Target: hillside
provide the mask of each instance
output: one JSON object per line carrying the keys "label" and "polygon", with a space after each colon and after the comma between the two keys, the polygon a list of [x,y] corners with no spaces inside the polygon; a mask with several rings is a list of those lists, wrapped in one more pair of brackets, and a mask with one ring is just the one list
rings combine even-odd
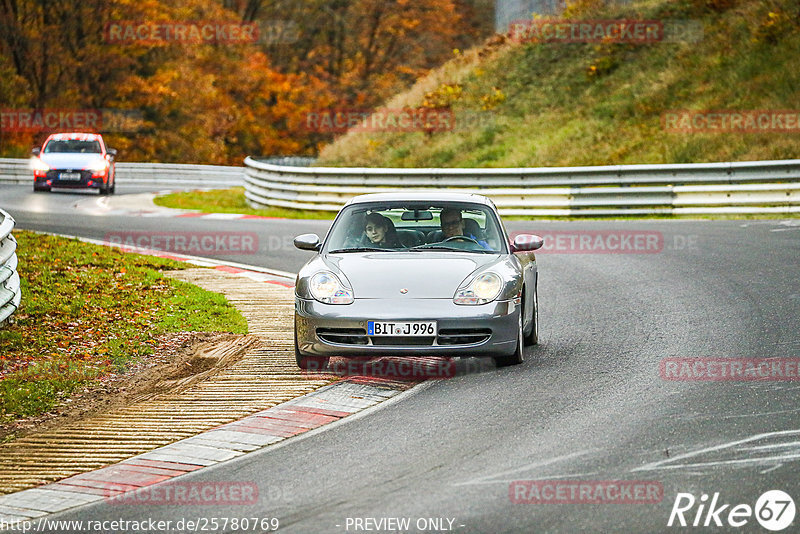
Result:
{"label": "hillside", "polygon": [[[322,150],[320,164],[338,166],[419,167],[506,167],[733,161],[800,158],[800,4],[794,0],[652,0],[606,3],[601,0],[584,0],[570,6],[562,18],[574,21],[619,19],[661,21],[674,32],[663,40],[645,43],[517,42],[498,37],[481,48],[461,53],[417,83],[413,88],[385,103],[386,108],[449,106],[456,118],[469,116],[474,124],[462,124],[451,131],[398,133],[376,132],[350,132]],[[697,116],[704,131],[690,128]],[[695,115],[666,113],[690,109]],[[676,38],[675,25],[688,31]],[[779,111],[760,121],[761,112]]]}

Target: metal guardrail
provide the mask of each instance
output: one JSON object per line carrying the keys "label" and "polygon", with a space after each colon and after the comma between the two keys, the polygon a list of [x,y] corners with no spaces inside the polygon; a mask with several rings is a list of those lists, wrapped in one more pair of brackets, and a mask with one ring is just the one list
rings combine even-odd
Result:
{"label": "metal guardrail", "polygon": [[11,234],[15,224],[14,219],[6,212],[0,209],[0,328],[19,307],[21,300],[20,278],[16,270],[18,262],[16,254],[17,242]]}
{"label": "metal guardrail", "polygon": [[[233,187],[242,185],[244,168],[231,166],[144,163],[118,162],[116,166],[116,175],[117,183],[123,185],[127,184],[164,186],[183,185],[206,187]],[[27,184],[33,184],[33,177],[29,159],[0,159],[0,183]]]}
{"label": "metal guardrail", "polygon": [[479,193],[492,198],[502,215],[547,216],[591,216],[796,213],[800,211],[800,160],[658,165],[625,165],[586,167],[493,169],[477,168],[463,169],[343,168],[300,167],[279,165],[247,158],[245,162],[245,196],[252,207],[283,207],[297,209],[336,211],[352,196],[368,193],[430,188]]}

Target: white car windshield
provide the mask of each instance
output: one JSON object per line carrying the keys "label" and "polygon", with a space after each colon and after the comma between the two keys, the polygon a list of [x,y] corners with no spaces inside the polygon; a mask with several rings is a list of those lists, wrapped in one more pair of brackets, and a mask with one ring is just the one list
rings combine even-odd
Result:
{"label": "white car windshield", "polygon": [[47,143],[44,149],[44,153],[94,153],[98,154],[102,153],[101,147],[99,141],[93,140],[52,140]]}
{"label": "white car windshield", "polygon": [[328,253],[340,253],[376,250],[381,251],[399,251],[416,252],[428,250],[462,251],[478,253],[505,253],[507,249],[503,234],[493,210],[481,204],[452,203],[428,204],[395,202],[372,204],[358,204],[345,208],[337,218],[331,231],[326,247]]}

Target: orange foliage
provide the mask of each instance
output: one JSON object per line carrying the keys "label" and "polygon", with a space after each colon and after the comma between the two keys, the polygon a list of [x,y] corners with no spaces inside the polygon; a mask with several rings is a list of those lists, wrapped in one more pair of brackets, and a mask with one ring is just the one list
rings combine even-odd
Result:
{"label": "orange foliage", "polygon": [[[149,161],[239,164],[246,155],[313,155],[330,138],[302,128],[307,112],[334,107],[372,106],[415,81],[417,77],[448,58],[452,49],[474,42],[492,21],[465,20],[478,0],[316,0],[266,4],[255,0],[63,0],[43,8],[39,2],[7,0],[0,4],[0,109],[110,109],[136,114],[135,129],[103,132],[111,146],[118,148],[121,161]],[[133,21],[165,24],[196,21],[254,23],[273,38],[254,43],[240,42],[199,43],[176,40],[161,42],[112,42],[103,31],[108,22]],[[47,132],[4,132],[0,132],[0,156],[21,156]],[[275,35],[275,27],[293,30]]]}

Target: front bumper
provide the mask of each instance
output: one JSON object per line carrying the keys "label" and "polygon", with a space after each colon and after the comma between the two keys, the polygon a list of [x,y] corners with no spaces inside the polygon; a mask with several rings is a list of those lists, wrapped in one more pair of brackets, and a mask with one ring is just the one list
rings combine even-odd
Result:
{"label": "front bumper", "polygon": [[[456,306],[451,299],[357,299],[351,305],[329,305],[295,297],[295,331],[298,349],[303,356],[373,357],[386,355],[411,356],[487,357],[509,355],[515,351],[517,342],[517,316],[521,308],[518,300],[501,301],[477,306]],[[368,320],[403,321],[438,321],[438,336],[412,338],[406,337],[379,338],[366,335]]]}
{"label": "front bumper", "polygon": [[[104,187],[105,183],[102,177],[92,177],[92,171],[84,170],[78,170],[61,169],[57,170],[51,170],[47,172],[45,177],[34,176],[36,187],[69,188],[83,188],[98,189]],[[72,180],[62,180],[60,177],[61,173],[80,173],[80,179]]]}

